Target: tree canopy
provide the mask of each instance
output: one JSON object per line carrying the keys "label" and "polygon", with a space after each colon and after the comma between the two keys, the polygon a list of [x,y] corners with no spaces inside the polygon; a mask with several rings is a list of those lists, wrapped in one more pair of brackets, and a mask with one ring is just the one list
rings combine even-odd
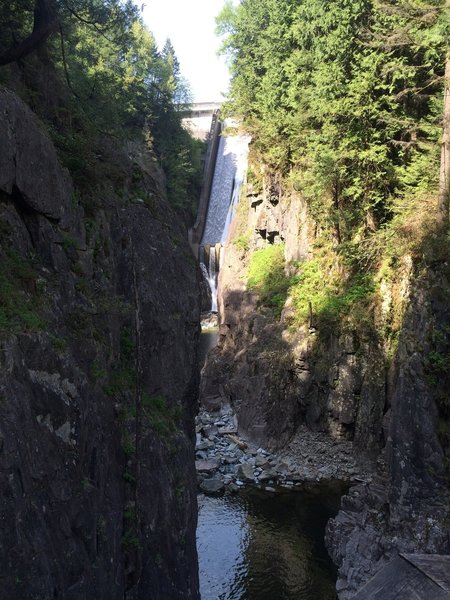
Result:
{"label": "tree canopy", "polygon": [[[131,0],[14,0],[0,5],[0,65],[3,69],[3,79],[9,66],[24,71],[30,104],[36,101],[36,94],[46,96],[44,103],[48,106],[53,103],[52,114],[44,114],[56,133],[55,140],[66,147],[79,138],[83,138],[85,147],[92,148],[96,137],[107,135],[122,139],[139,138],[145,129],[145,139],[151,146],[166,173],[169,197],[174,205],[191,209],[198,194],[201,148],[182,127],[178,104],[190,102],[189,86],[181,74],[174,48],[169,39],[161,50],[157,47],[154,37],[142,22],[139,9]],[[37,81],[29,68],[38,61],[52,64],[66,90],[61,101],[61,90],[43,88],[42,81]],[[78,147],[77,154],[83,154],[83,149]],[[76,157],[74,163],[81,164],[81,160]],[[55,99],[48,98],[53,92]]]}
{"label": "tree canopy", "polygon": [[226,36],[222,49],[230,61],[232,80],[228,111],[238,116],[253,136],[254,147],[266,163],[292,181],[308,200],[312,211],[319,220],[328,221],[338,242],[349,240],[358,230],[363,234],[390,220],[404,198],[436,189],[439,170],[439,142],[442,130],[443,81],[450,29],[449,3],[442,0],[244,0],[235,7],[229,1],[217,19],[218,31]]}

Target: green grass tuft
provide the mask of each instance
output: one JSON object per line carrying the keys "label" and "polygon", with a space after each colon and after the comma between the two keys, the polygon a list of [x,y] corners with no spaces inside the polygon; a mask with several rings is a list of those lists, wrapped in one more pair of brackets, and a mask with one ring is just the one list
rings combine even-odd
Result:
{"label": "green grass tuft", "polygon": [[290,287],[296,282],[296,276],[291,277],[287,276],[285,270],[284,245],[271,245],[254,252],[250,258],[247,281],[247,286],[258,293],[260,305],[267,307],[272,311],[275,317],[279,318],[287,298]]}

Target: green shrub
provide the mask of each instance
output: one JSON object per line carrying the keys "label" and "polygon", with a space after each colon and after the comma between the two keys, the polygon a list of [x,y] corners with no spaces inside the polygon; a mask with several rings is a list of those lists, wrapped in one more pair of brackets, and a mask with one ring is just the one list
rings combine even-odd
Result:
{"label": "green shrub", "polygon": [[136,383],[136,373],[134,359],[135,345],[129,328],[124,327],[121,331],[120,336],[120,356],[119,361],[112,370],[109,378],[109,382],[103,387],[104,392],[110,396],[119,396],[135,391]]}
{"label": "green shrub", "polygon": [[287,277],[285,270],[284,245],[270,245],[252,253],[249,264],[247,280],[247,287],[257,292],[259,296],[259,303],[272,311],[275,317],[279,318],[287,298],[289,289],[296,282],[296,277]]}
{"label": "green shrub", "polygon": [[143,413],[147,423],[148,423],[155,433],[162,436],[167,436],[173,433],[178,429],[181,416],[180,409],[178,408],[171,408],[164,397],[160,395],[153,395],[143,394],[142,401]]}
{"label": "green shrub", "polygon": [[73,250],[78,250],[78,242],[75,238],[70,235],[66,233],[64,233],[62,237],[62,245],[65,251],[69,252]]}
{"label": "green shrub", "polygon": [[248,230],[247,231],[239,235],[232,240],[232,242],[236,247],[245,252],[248,251],[250,243],[251,237],[251,232],[252,231]]}
{"label": "green shrub", "polygon": [[306,261],[301,265],[296,284],[292,286],[290,293],[293,299],[295,310],[295,323],[307,322],[311,304],[313,323],[326,332],[337,326],[343,317],[352,313],[354,318],[360,320],[364,318],[364,314],[358,311],[358,307],[366,306],[368,301],[372,296],[375,289],[375,285],[370,275],[358,273],[344,280],[338,270],[331,265],[327,258],[321,257]]}

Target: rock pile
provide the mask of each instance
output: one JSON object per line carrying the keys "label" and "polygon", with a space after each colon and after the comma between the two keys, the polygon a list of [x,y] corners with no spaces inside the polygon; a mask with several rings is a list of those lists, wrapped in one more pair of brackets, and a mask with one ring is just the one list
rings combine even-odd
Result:
{"label": "rock pile", "polygon": [[296,438],[283,455],[276,455],[268,450],[242,440],[238,435],[236,416],[228,405],[213,413],[202,409],[196,419],[196,461],[197,479],[200,490],[206,494],[234,493],[249,485],[257,486],[269,491],[275,491],[276,487],[296,488],[306,483],[335,479],[351,481],[367,481],[370,477],[369,472],[355,463],[351,444],[336,444],[323,434],[315,434],[305,429],[301,438]]}
{"label": "rock pile", "polygon": [[218,317],[217,313],[213,312],[202,312],[201,317],[201,327],[202,331],[209,330],[218,329]]}

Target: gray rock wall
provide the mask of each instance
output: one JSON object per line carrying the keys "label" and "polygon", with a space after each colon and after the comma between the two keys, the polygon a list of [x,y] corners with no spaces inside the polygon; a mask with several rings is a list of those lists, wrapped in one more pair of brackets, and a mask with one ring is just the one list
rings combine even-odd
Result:
{"label": "gray rock wall", "polygon": [[301,327],[295,332],[287,327],[290,309],[288,304],[277,322],[269,311],[258,305],[257,295],[246,287],[247,271],[242,246],[233,242],[244,230],[248,234],[250,251],[263,247],[269,243],[284,243],[286,263],[310,257],[310,241],[314,228],[308,217],[305,204],[297,194],[283,195],[281,187],[272,181],[261,193],[250,193],[242,202],[247,204],[232,225],[219,280],[219,300],[221,331],[219,347],[207,363],[201,393],[205,405],[220,392],[226,401],[231,401],[238,415],[240,432],[264,446],[280,449],[293,436],[301,424],[306,424],[311,430],[325,432],[337,440],[351,440],[364,449],[378,451],[382,441],[382,422],[385,403],[385,372],[383,352],[377,341],[358,332],[331,335],[325,344],[315,328]]}
{"label": "gray rock wall", "polygon": [[448,327],[448,312],[439,298],[444,282],[442,270],[439,266],[435,272],[431,271],[417,279],[412,287],[409,306],[404,318],[396,359],[390,374],[388,399],[391,407],[386,417],[387,442],[386,446],[387,462],[385,471],[370,485],[356,487],[343,499],[341,511],[328,525],[327,544],[334,561],[339,567],[338,591],[340,600],[351,599],[357,590],[390,559],[395,558],[399,552],[450,554],[450,530],[448,520],[450,509],[449,482],[438,425],[438,404],[436,400],[436,387],[448,397],[448,385],[445,376],[433,384],[427,361],[436,348],[434,334]]}
{"label": "gray rock wall", "polygon": [[[136,146],[114,152],[125,184],[120,194],[106,179],[93,190],[87,217],[41,123],[15,95],[0,90],[0,134],[3,144],[0,161],[0,293],[4,306],[0,312],[0,564],[3,597],[13,600],[33,598],[84,599],[163,598],[198,598],[195,539],[196,513],[193,419],[197,395],[196,349],[199,325],[199,276],[182,228],[164,200],[163,178],[149,158]],[[145,198],[131,202],[125,194],[136,169],[141,173]]]}
{"label": "gray rock wall", "polygon": [[[269,178],[261,192],[250,191],[231,228],[219,281],[220,335],[219,347],[208,357],[200,398],[207,408],[214,409],[218,402],[231,402],[237,414],[239,433],[260,445],[282,450],[291,438],[295,443],[305,425],[314,432],[321,432],[333,441],[333,451],[338,454],[341,440],[351,440],[355,461],[367,452],[377,464],[373,463],[372,481],[355,487],[343,498],[341,512],[328,524],[327,546],[339,570],[337,588],[340,600],[348,600],[372,574],[398,552],[450,553],[448,475],[443,452],[443,437],[448,430],[449,372],[430,373],[430,361],[443,362],[448,354],[448,292],[448,261],[434,257],[434,262],[415,280],[417,269],[411,256],[406,256],[394,291],[387,282],[380,286],[379,329],[389,329],[390,311],[402,316],[398,348],[392,365],[388,370],[383,339],[363,330],[333,332],[325,340],[313,325],[293,331],[287,327],[291,307],[287,303],[279,321],[258,303],[257,295],[247,288],[246,254],[270,243],[284,243],[286,261],[299,260],[311,256],[315,227],[308,217],[305,205],[295,193],[284,194],[279,184]],[[246,249],[235,240],[246,239]],[[314,463],[321,472],[320,456]]]}

